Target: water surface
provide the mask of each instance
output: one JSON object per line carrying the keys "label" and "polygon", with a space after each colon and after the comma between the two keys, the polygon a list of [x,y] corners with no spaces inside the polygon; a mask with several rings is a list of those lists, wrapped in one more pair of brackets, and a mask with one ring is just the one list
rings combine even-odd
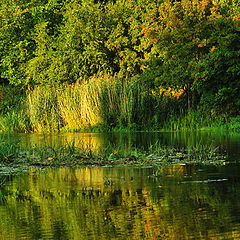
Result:
{"label": "water surface", "polygon": [[235,135],[225,132],[197,131],[187,131],[185,132],[144,132],[122,133],[78,133],[44,134],[19,134],[10,136],[10,139],[20,143],[23,147],[31,147],[35,145],[41,146],[45,145],[52,146],[60,146],[63,144],[74,142],[78,146],[85,148],[89,148],[93,151],[99,151],[99,149],[104,149],[110,147],[114,147],[117,149],[124,149],[129,152],[132,150],[144,149],[148,149],[155,144],[158,143],[165,146],[171,146],[179,148],[186,148],[194,146],[197,147],[203,145],[211,145],[220,148],[220,150],[228,152],[228,160],[236,161],[240,160],[240,134],[235,134]]}
{"label": "water surface", "polygon": [[178,165],[161,167],[157,178],[153,176],[155,169],[147,167],[107,167],[44,169],[32,168],[28,171],[17,176],[9,177],[0,190],[0,239],[177,239],[240,239],[240,166],[239,162],[240,150],[240,137],[213,133],[189,133],[185,134],[167,133],[143,133],[141,134],[122,135],[112,134],[66,134],[46,136],[40,135],[19,135],[14,137],[26,145],[41,144],[45,141],[48,144],[60,144],[73,140],[86,144],[96,150],[110,144],[125,148],[147,148],[156,141],[166,145],[187,147],[192,144],[208,144],[213,143],[228,153],[228,159],[230,163],[224,166],[198,166]]}

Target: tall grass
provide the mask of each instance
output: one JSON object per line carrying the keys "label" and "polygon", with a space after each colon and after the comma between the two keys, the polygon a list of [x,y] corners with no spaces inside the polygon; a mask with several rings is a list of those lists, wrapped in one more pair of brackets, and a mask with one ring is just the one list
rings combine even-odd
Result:
{"label": "tall grass", "polygon": [[17,157],[18,151],[19,150],[18,145],[17,143],[10,141],[10,138],[5,138],[1,136],[0,139],[0,163],[4,162],[8,162],[12,160]]}
{"label": "tall grass", "polygon": [[138,79],[133,80],[127,79],[121,79],[105,75],[98,77],[93,77],[88,80],[80,84],[78,83],[71,85],[66,84],[59,87],[36,87],[33,91],[28,93],[28,102],[29,116],[32,127],[36,132],[55,130],[63,130],[72,131],[95,127],[101,125],[113,128],[119,126],[129,127],[137,124],[141,125],[151,120],[157,109],[162,103],[163,99],[154,95],[145,88]]}
{"label": "tall grass", "polygon": [[62,125],[62,120],[59,112],[58,99],[57,92],[58,94],[57,88],[53,87],[43,86],[39,87],[35,87],[33,91],[28,93],[27,100],[27,105],[29,117],[31,128],[35,132],[41,132],[46,131],[59,130],[61,125]]}
{"label": "tall grass", "polygon": [[28,132],[29,130],[29,123],[27,115],[25,113],[24,109],[16,110],[13,109],[11,110],[5,114],[0,115],[0,133],[13,132]]}
{"label": "tall grass", "polygon": [[184,130],[198,130],[204,127],[207,128],[212,126],[214,122],[214,120],[210,115],[206,114],[199,110],[193,111],[195,110],[191,110],[185,111],[181,110],[179,114],[175,114],[169,115],[169,118],[165,122],[163,126],[164,129],[173,130],[173,131]]}
{"label": "tall grass", "polygon": [[236,116],[238,117],[234,117],[230,119],[229,123],[226,124],[227,127],[230,131],[234,132],[236,132],[240,133],[240,116]]}
{"label": "tall grass", "polygon": [[68,85],[64,85],[58,92],[57,101],[58,103],[59,113],[63,121],[63,124],[67,130],[78,130],[83,128],[95,126],[103,122],[100,115],[100,101],[99,99],[101,91],[99,81],[94,81],[88,82],[90,83],[85,82],[81,84]]}
{"label": "tall grass", "polygon": [[219,120],[214,122],[212,126],[213,129],[220,130],[225,130],[229,131],[233,133],[240,133],[240,117],[238,114],[238,116],[227,118],[229,119],[224,118],[220,118]]}
{"label": "tall grass", "polygon": [[14,88],[10,86],[5,86],[1,85],[0,88],[0,133],[3,132],[27,132],[29,129],[28,124],[29,126],[28,115],[26,112],[25,100],[25,96],[22,92],[22,89],[17,88]]}
{"label": "tall grass", "polygon": [[[7,101],[3,90],[1,93],[0,100],[1,105],[0,114],[0,132],[26,132],[30,131],[37,132],[66,131],[81,131],[88,130],[92,131],[94,128],[113,129],[117,130],[143,128],[147,130],[156,130],[161,129],[177,131],[180,130],[192,130],[206,128],[235,131],[240,133],[239,118],[233,118],[229,120],[224,118],[217,118],[201,111],[188,110],[184,109],[184,100],[179,100],[175,97],[166,95],[162,92],[152,91],[138,78],[120,78],[107,75],[97,76],[80,83],[71,84],[64,84],[57,86],[36,86],[32,91],[28,91],[26,98],[17,97],[13,102],[10,97]],[[12,92],[8,89],[13,99],[15,90]]]}
{"label": "tall grass", "polygon": [[201,110],[195,110],[197,111],[191,110],[185,111],[185,113],[182,109],[179,114],[170,114],[169,116],[163,124],[163,129],[175,131],[194,130],[209,130],[224,131],[228,131],[234,133],[240,133],[240,116],[232,117],[228,118],[224,115],[225,116],[218,115],[220,116],[213,116],[209,113],[205,113]]}

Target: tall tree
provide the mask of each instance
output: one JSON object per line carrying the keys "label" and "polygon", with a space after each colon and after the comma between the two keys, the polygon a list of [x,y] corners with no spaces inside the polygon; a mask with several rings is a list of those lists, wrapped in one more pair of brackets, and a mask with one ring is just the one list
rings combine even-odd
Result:
{"label": "tall tree", "polygon": [[0,7],[0,70],[1,78],[5,79],[10,83],[16,85],[24,85],[28,83],[27,76],[28,62],[35,57],[35,52],[37,47],[36,42],[36,35],[40,25],[46,23],[46,27],[45,28],[48,35],[52,36],[56,34],[58,29],[58,26],[61,22],[61,12],[59,13],[64,1],[56,0],[32,0],[22,1],[18,0],[14,1],[8,0],[2,0]]}
{"label": "tall tree", "polygon": [[168,0],[163,2],[159,8],[159,16],[154,24],[149,27],[146,36],[158,49],[158,55],[153,62],[150,72],[155,70],[153,77],[159,85],[175,88],[184,88],[187,93],[198,93],[203,99],[207,96],[211,98],[212,105],[221,105],[230,100],[227,96],[235,97],[237,100],[239,95],[240,61],[239,55],[240,49],[240,22],[239,17],[240,11],[234,1],[193,0],[192,1],[184,0],[175,2]]}

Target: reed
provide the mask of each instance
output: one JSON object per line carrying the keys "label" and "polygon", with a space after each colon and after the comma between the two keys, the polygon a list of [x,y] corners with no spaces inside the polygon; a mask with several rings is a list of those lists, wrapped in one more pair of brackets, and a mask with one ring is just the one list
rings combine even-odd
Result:
{"label": "reed", "polygon": [[68,130],[77,130],[95,126],[103,122],[100,115],[100,102],[99,98],[101,93],[101,89],[100,82],[97,78],[95,82],[92,78],[89,82],[84,82],[80,84],[78,83],[71,85],[64,85],[58,93],[57,96],[59,111],[59,113],[63,121],[64,128]]}
{"label": "reed", "polygon": [[16,110],[12,109],[14,110],[12,110],[1,116],[0,117],[0,132],[28,132],[29,130],[29,123],[27,115],[25,113],[24,109]]}
{"label": "reed", "polygon": [[37,86],[33,90],[28,92],[26,99],[19,101],[19,104],[14,103],[12,107],[8,109],[5,108],[0,111],[0,132],[25,132],[29,131],[38,132],[65,131],[86,131],[95,129],[99,130],[103,129],[105,130],[126,131],[139,129],[154,130],[158,130],[162,129],[175,131],[186,130],[196,130],[206,128],[224,129],[232,131],[239,132],[239,118],[226,119],[213,117],[209,113],[204,114],[202,110],[187,110],[183,108],[184,104],[175,97],[160,91],[151,91],[138,77],[132,78],[120,78],[115,76],[105,75],[101,75],[92,77],[80,83],[71,84],[64,84],[57,86]]}
{"label": "reed", "polygon": [[3,162],[7,162],[12,161],[17,157],[19,149],[17,143],[15,143],[9,140],[9,137],[8,139],[1,137],[0,142],[0,163]]}
{"label": "reed", "polygon": [[41,132],[45,131],[50,132],[50,131],[59,130],[62,124],[62,120],[59,111],[58,103],[57,99],[57,88],[55,87],[42,86],[38,87],[35,87],[34,91],[28,93],[27,100],[27,105],[31,128],[35,132]]}
{"label": "reed", "polygon": [[231,119],[224,125],[225,129],[227,129],[232,132],[239,133],[240,133],[240,116],[236,116],[236,117],[229,118]]}
{"label": "reed", "polygon": [[161,100],[148,91],[141,83],[138,79],[133,80],[116,78],[108,75],[93,77],[83,82],[70,85],[66,84],[58,87],[46,87],[40,86],[36,88],[28,94],[28,106],[29,118],[31,123],[32,129],[36,132],[56,130],[77,131],[95,127],[101,125],[112,128],[119,126],[124,127],[128,127],[135,124],[142,125],[151,120],[155,110]]}
{"label": "reed", "polygon": [[211,127],[214,123],[214,119],[209,115],[197,110],[196,111],[192,110],[185,111],[181,110],[179,114],[172,114],[168,117],[167,121],[164,122],[163,129],[175,131],[194,130],[199,130],[203,128],[207,128]]}
{"label": "reed", "polygon": [[25,100],[25,96],[23,93],[22,89],[17,88],[14,88],[10,86],[0,85],[0,133],[13,132],[24,132],[28,131],[28,123],[29,125],[28,118],[26,112]]}

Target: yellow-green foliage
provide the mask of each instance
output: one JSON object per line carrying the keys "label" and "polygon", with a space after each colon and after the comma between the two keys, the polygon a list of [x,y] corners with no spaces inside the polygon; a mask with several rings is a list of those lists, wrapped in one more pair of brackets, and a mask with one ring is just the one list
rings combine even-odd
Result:
{"label": "yellow-green foliage", "polygon": [[102,124],[112,126],[122,125],[127,126],[133,123],[137,123],[143,114],[141,113],[148,98],[153,98],[152,96],[145,93],[144,89],[138,81],[131,81],[127,79],[119,79],[108,75],[97,77],[93,77],[83,82],[70,85],[69,84],[65,84],[58,87],[52,87],[40,86],[36,88],[28,94],[28,102],[29,116],[32,128],[36,132],[56,130],[60,130],[60,128],[67,130],[78,130],[96,126]]}
{"label": "yellow-green foliage", "polygon": [[25,132],[29,131],[28,125],[27,116],[24,111],[24,109],[21,109],[17,111],[13,110],[10,111],[5,114],[1,114],[0,117],[0,133],[5,132]]}
{"label": "yellow-green foliage", "polygon": [[9,86],[7,85],[0,85],[0,133],[3,132],[13,132],[15,131],[24,132],[28,131],[28,122],[24,101],[25,103],[24,95],[21,90],[21,88]]}
{"label": "yellow-green foliage", "polygon": [[65,85],[58,91],[58,95],[57,97],[60,114],[63,120],[64,125],[69,129],[78,129],[84,127],[97,125],[102,122],[99,111],[100,111],[100,106],[99,96],[101,92],[100,85],[100,80],[96,79],[90,79],[89,83],[85,82],[81,83],[81,84]]}
{"label": "yellow-green foliage", "polygon": [[57,90],[56,88],[44,86],[45,87],[37,87],[31,92],[29,92],[27,99],[27,103],[28,107],[29,115],[30,120],[33,130],[37,132],[45,131],[49,131],[59,129],[59,128],[61,124],[61,118],[59,114],[59,111],[57,99]]}

